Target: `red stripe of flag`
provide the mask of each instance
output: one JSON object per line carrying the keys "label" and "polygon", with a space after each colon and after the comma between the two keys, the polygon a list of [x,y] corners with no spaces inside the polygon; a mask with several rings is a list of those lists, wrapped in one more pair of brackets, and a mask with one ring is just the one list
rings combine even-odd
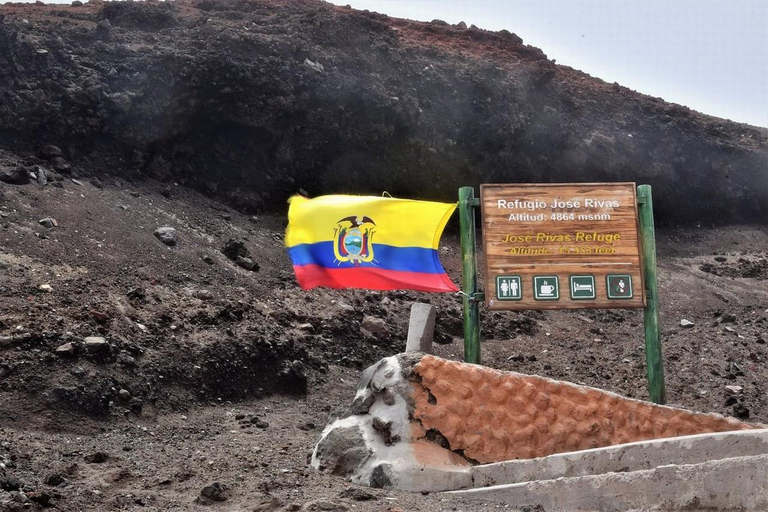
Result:
{"label": "red stripe of flag", "polygon": [[304,290],[320,286],[332,288],[358,288],[382,290],[409,289],[428,292],[454,292],[459,290],[444,273],[427,273],[387,270],[367,267],[363,268],[349,268],[331,269],[318,265],[293,266],[299,284]]}

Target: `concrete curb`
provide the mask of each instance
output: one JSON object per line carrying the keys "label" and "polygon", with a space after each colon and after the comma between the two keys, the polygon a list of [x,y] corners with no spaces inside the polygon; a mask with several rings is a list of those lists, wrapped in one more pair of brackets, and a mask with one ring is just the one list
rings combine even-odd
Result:
{"label": "concrete curb", "polygon": [[768,510],[768,454],[733,458],[687,465],[672,465],[627,473],[616,473],[512,484],[460,491],[452,491],[446,494],[481,500],[503,502],[517,507],[539,506],[548,512],[569,511],[686,510],[735,510],[763,511]]}
{"label": "concrete curb", "polygon": [[638,442],[595,449],[559,454],[532,459],[509,461],[472,467],[473,487],[478,488],[504,484],[604,474],[611,472],[630,472],[649,469],[672,464],[694,464],[736,457],[768,454],[768,429],[694,435]]}

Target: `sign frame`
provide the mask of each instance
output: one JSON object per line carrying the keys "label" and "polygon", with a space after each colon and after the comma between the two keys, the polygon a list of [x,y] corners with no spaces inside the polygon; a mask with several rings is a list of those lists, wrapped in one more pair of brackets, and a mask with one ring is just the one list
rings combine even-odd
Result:
{"label": "sign frame", "polygon": [[[485,295],[485,305],[490,310],[528,310],[646,308],[645,288],[641,286],[631,297],[612,298],[603,287],[608,274],[632,274],[636,282],[643,282],[643,260],[636,184],[632,182],[597,182],[593,183],[536,183],[514,184],[481,184],[479,203],[483,228],[482,237]],[[492,224],[499,217],[495,211],[489,211],[489,199],[496,194],[508,194],[509,198],[524,196],[528,202],[544,205],[540,210],[525,210],[517,215],[532,217],[528,212],[562,215],[563,209],[546,207],[550,201],[593,195],[602,198],[622,198],[621,205],[610,209],[620,211],[621,217],[615,220],[585,221],[537,221],[539,231],[552,236],[560,236],[576,225],[587,226],[593,222],[613,222],[602,229],[616,229],[634,238],[636,243],[614,243],[610,245],[593,242],[582,242],[581,250],[613,249],[620,245],[626,256],[621,262],[615,256],[595,254],[583,255],[556,253],[556,242],[533,244],[537,250],[555,250],[555,254],[517,256],[523,263],[515,263],[512,256],[503,259],[508,266],[502,271],[495,271],[491,265],[501,265],[498,244],[489,242],[489,238],[503,231],[512,232],[509,226]],[[536,297],[534,286],[529,294],[514,302],[497,300],[494,278],[498,275],[519,274],[528,285],[534,275],[542,276],[555,274],[559,275],[559,295],[557,299]],[[595,280],[595,299],[572,298],[570,276],[574,274],[592,274]],[[578,214],[590,215],[597,211],[584,208]],[[533,228],[531,222],[523,222],[529,233]],[[497,218],[491,221],[492,214]],[[611,267],[608,261],[614,261]]]}

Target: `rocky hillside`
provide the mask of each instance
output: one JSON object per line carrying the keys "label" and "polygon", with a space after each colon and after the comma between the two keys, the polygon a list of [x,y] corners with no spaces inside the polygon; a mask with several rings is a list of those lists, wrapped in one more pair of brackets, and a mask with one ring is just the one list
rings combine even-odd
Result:
{"label": "rocky hillside", "polygon": [[48,166],[72,177],[113,175],[130,179],[145,177],[188,185],[244,211],[280,210],[289,195],[302,188],[312,195],[333,192],[382,193],[452,200],[459,186],[491,182],[634,181],[653,184],[658,221],[663,224],[765,222],[768,217],[768,130],[709,117],[560,65],[509,31],[491,32],[472,27],[406,21],[309,0],[184,0],[175,2],[91,2],[81,6],[6,4],[0,9],[0,147],[15,156],[2,159],[6,174]]}

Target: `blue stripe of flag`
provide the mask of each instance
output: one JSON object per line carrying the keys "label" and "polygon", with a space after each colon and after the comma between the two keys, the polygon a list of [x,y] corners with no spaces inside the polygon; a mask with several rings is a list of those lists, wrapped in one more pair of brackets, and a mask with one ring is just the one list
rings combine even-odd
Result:
{"label": "blue stripe of flag", "polygon": [[[373,244],[374,261],[369,263],[362,263],[356,268],[373,267],[385,270],[391,270],[438,274],[444,271],[439,261],[437,251],[431,248],[409,247],[398,247],[380,244]],[[311,244],[301,244],[288,248],[289,255],[294,266],[314,264],[329,268],[345,268],[356,267],[350,262],[339,263],[335,258],[332,240]]]}

